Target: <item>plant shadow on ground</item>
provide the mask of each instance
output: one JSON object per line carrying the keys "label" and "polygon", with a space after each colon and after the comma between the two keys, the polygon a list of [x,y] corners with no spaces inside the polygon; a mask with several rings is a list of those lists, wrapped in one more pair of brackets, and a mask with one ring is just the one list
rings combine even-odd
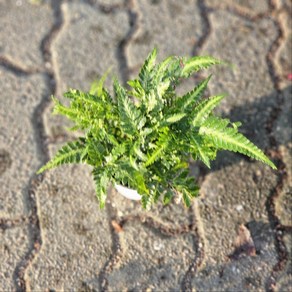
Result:
{"label": "plant shadow on ground", "polygon": [[[271,121],[274,109],[278,109],[279,106],[281,119],[277,116],[277,120],[273,122],[273,128],[271,130],[273,135],[277,137],[277,148],[280,146],[286,146],[291,140],[292,117],[289,111],[284,111],[287,106],[291,108],[292,86],[289,86],[280,92],[285,100],[283,105],[278,105],[277,92],[272,92],[270,95],[259,98],[253,102],[248,102],[243,105],[235,107],[226,115],[220,115],[224,118],[228,118],[233,122],[239,121],[243,124],[239,127],[239,132],[243,133],[246,137],[266,153],[268,153],[271,148],[269,137],[270,133],[268,133],[267,125]],[[227,151],[219,151],[216,159],[211,164],[211,169],[209,169],[200,163],[200,168],[203,174],[207,174],[211,172],[215,172],[231,165],[238,163],[243,159],[252,162],[254,161],[241,154]]]}

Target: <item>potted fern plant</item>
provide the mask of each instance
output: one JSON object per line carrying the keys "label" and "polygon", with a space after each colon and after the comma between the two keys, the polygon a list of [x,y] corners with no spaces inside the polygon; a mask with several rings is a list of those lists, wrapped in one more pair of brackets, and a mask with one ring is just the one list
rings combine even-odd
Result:
{"label": "potted fern plant", "polygon": [[267,158],[263,152],[238,131],[238,123],[232,123],[227,119],[223,119],[214,115],[213,110],[225,96],[218,95],[207,98],[202,97],[211,76],[202,81],[192,90],[180,96],[176,94],[176,87],[183,79],[200,70],[223,62],[210,56],[180,57],[171,56],[156,65],[157,50],[155,48],[146,59],[137,78],[128,82],[129,90],[124,88],[116,79],[114,83],[112,96],[104,86],[105,74],[99,82],[94,83],[89,92],[84,92],[77,90],[71,90],[63,95],[70,100],[70,106],[66,107],[55,98],[54,113],[65,115],[75,123],[73,130],[84,130],[84,136],[63,146],[51,160],[37,172],[39,173],[62,164],[71,163],[87,163],[93,167],[92,172],[98,200],[101,208],[105,206],[108,184],[117,185],[117,189],[122,192],[126,190],[126,195],[134,199],[141,199],[143,207],[147,209],[161,198],[165,204],[169,203],[174,196],[182,196],[185,206],[190,206],[191,200],[199,194],[199,189],[193,177],[189,176],[189,161],[191,156],[194,160],[201,160],[206,166],[210,168],[210,161],[216,158],[217,151],[222,149],[238,152],[263,162],[275,169],[275,165]]}

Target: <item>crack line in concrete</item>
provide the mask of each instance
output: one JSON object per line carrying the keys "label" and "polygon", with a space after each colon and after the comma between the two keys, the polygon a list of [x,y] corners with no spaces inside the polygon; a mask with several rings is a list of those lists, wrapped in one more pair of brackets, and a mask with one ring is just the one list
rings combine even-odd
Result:
{"label": "crack line in concrete", "polygon": [[[30,212],[29,221],[29,228],[30,246],[25,256],[17,266],[14,272],[14,279],[17,291],[25,291],[29,290],[29,285],[25,278],[25,275],[27,270],[40,250],[42,245],[42,236],[37,201],[36,192],[38,188],[43,181],[45,176],[43,175],[34,175],[30,180],[28,191],[28,207]],[[49,160],[49,152],[47,147],[45,129],[43,121],[43,115],[44,111],[50,103],[50,101],[46,95],[35,109],[32,122],[39,154],[43,161],[42,164]],[[63,17],[61,9],[62,1],[51,0],[51,6],[54,13],[55,21],[51,29],[41,42],[41,51],[43,56],[44,62],[53,65],[52,62],[51,43],[61,29],[63,24]],[[49,68],[43,73],[47,74],[49,91],[53,94],[56,92],[56,80],[54,70]]]}

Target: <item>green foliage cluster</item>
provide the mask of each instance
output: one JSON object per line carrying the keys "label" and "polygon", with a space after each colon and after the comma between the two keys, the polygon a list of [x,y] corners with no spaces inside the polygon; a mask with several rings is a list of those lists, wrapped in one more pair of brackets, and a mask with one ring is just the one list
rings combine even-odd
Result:
{"label": "green foliage cluster", "polygon": [[142,197],[142,204],[144,208],[148,208],[160,198],[166,204],[170,202],[173,196],[177,194],[181,195],[186,206],[190,206],[192,198],[198,196],[199,190],[193,177],[189,176],[189,161],[191,156],[194,160],[200,160],[210,168],[210,160],[215,159],[218,150],[223,149],[238,152],[263,162],[274,168],[276,168],[263,152],[237,131],[240,123],[231,123],[228,119],[224,119],[214,116],[213,111],[223,98],[222,94],[203,99],[203,95],[211,76],[202,81],[192,90],[178,97],[175,90],[181,80],[200,70],[223,62],[209,56],[181,57],[169,57],[160,63],[155,64],[157,52],[155,48],[146,59],[137,78],[128,82],[129,90],[125,89],[116,79],[114,83],[112,96],[104,86],[106,75],[92,85],[91,90],[87,93],[76,90],[70,90],[64,96],[70,100],[70,106],[66,107],[54,98],[55,105],[54,113],[65,115],[75,123],[73,130],[81,130],[85,131],[85,136],[74,142],[69,142],[58,151],[54,158],[41,168],[39,172],[67,163],[86,163],[92,166],[97,195],[101,209],[105,204],[107,188],[110,183],[123,185],[137,190]]}

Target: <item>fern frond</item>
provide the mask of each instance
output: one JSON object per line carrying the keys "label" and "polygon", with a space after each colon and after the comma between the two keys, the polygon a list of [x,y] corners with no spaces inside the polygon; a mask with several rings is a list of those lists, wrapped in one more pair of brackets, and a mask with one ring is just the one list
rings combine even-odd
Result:
{"label": "fern frond", "polygon": [[173,185],[176,190],[183,195],[183,199],[186,206],[188,207],[191,205],[191,201],[194,197],[198,196],[199,190],[198,186],[195,182],[194,178],[188,176],[188,170],[184,170],[173,180]]}
{"label": "fern frond", "polygon": [[89,93],[93,95],[97,95],[98,97],[102,97],[103,95],[103,91],[104,83],[107,77],[111,70],[112,69],[108,69],[103,75],[100,79],[92,83],[91,86]]}
{"label": "fern frond", "polygon": [[135,80],[130,80],[126,83],[131,87],[132,87],[132,90],[128,92],[131,95],[140,99],[144,97],[145,97],[145,92],[142,86],[141,85],[140,81],[137,79],[133,79]]}
{"label": "fern frond", "polygon": [[129,98],[126,93],[125,89],[117,82],[119,81],[115,81],[114,86],[114,88],[118,103],[118,109],[120,118],[121,128],[123,132],[131,136],[135,134],[137,131],[137,125],[141,115],[139,110]]}
{"label": "fern frond", "polygon": [[213,65],[220,64],[224,63],[223,62],[217,59],[210,56],[196,56],[188,59],[184,62],[183,67],[181,71],[181,77],[185,78],[188,77],[192,74],[202,69],[205,69]]}
{"label": "fern frond", "polygon": [[261,150],[250,141],[244,136],[240,133],[238,133],[236,128],[232,127],[227,127],[226,120],[222,120],[219,118],[213,117],[209,117],[200,128],[199,134],[203,135],[206,139],[210,139],[217,148],[228,150],[241,153],[255,159],[263,162],[275,169],[277,169],[273,162],[270,161]]}
{"label": "fern frond", "polygon": [[167,147],[169,142],[169,128],[165,127],[160,130],[162,131],[159,135],[158,141],[156,142],[155,149],[152,153],[148,154],[148,158],[146,162],[145,161],[145,166],[148,166],[152,164],[158,159],[162,156],[163,152]]}
{"label": "fern frond", "polygon": [[193,112],[193,114],[195,117],[192,121],[192,125],[195,127],[200,126],[204,121],[210,114],[215,107],[216,107],[225,96],[223,95],[217,95],[219,96],[214,96],[207,99],[203,101],[197,105]]}
{"label": "fern frond", "polygon": [[90,165],[95,166],[99,166],[101,165],[104,158],[107,155],[108,151],[105,145],[100,141],[94,138],[90,138],[88,143],[87,150],[88,155],[87,159],[87,163]]}
{"label": "fern frond", "polygon": [[185,110],[186,110],[190,111],[195,103],[199,101],[202,96],[202,95],[205,90],[210,79],[212,75],[210,75],[210,76],[201,82],[192,90],[181,97],[178,97],[175,102],[175,107],[177,107],[184,111]]}
{"label": "fern frond", "polygon": [[152,205],[157,202],[159,198],[160,192],[156,191],[157,190],[151,190],[153,191],[146,195],[142,195],[141,199],[142,207],[147,210],[150,210],[151,206]]}
{"label": "fern frond", "polygon": [[191,142],[191,147],[194,151],[194,153],[200,160],[204,162],[205,165],[209,168],[210,168],[210,160],[207,152],[205,151],[208,150],[204,148],[202,140],[204,140],[200,137],[192,137]]}
{"label": "fern frond", "polygon": [[166,81],[162,81],[157,84],[157,93],[160,99],[161,98],[162,98],[165,93],[169,87],[170,85],[170,80],[164,80]]}
{"label": "fern frond", "polygon": [[38,170],[38,174],[44,171],[58,166],[63,164],[76,163],[81,163],[86,160],[87,150],[87,149],[84,143],[85,142],[80,139],[74,142],[70,142],[63,146],[56,154],[48,163]]}
{"label": "fern frond", "polygon": [[97,124],[99,120],[104,119],[112,109],[112,105],[111,101],[105,103],[102,99],[98,98],[98,97],[88,93],[84,93],[77,90],[71,90],[63,95],[71,100],[69,107],[64,106],[60,101],[53,97],[52,98],[55,104],[53,114],[60,114],[64,115],[68,118],[77,124],[73,127],[74,130],[79,129],[85,129],[93,126]]}
{"label": "fern frond", "polygon": [[149,54],[141,68],[139,75],[139,79],[141,84],[145,91],[148,87],[148,81],[149,83],[150,76],[149,76],[151,71],[155,65],[156,58],[157,54],[157,50],[155,47],[150,54]]}
{"label": "fern frond", "polygon": [[170,77],[169,73],[167,69],[171,64],[174,60],[175,57],[173,56],[169,56],[156,66],[155,74],[157,83],[163,80],[167,79],[171,78]]}

